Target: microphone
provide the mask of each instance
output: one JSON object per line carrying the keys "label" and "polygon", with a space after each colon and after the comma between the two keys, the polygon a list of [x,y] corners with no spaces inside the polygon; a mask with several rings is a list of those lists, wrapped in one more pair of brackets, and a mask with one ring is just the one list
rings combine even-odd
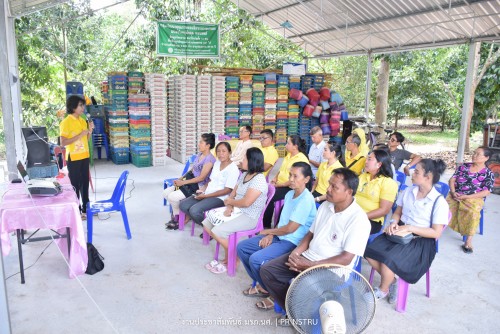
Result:
{"label": "microphone", "polygon": [[87,118],[87,121],[89,125],[89,130],[90,128],[90,123],[93,122],[91,115],[89,112],[86,112],[85,114]]}

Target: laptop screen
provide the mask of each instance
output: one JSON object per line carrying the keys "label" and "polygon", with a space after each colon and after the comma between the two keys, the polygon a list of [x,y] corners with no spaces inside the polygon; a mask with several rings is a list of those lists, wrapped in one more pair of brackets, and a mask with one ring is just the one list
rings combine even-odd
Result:
{"label": "laptop screen", "polygon": [[17,166],[17,168],[21,176],[25,183],[26,182],[29,180],[29,177],[24,166],[21,162],[22,161],[18,161]]}

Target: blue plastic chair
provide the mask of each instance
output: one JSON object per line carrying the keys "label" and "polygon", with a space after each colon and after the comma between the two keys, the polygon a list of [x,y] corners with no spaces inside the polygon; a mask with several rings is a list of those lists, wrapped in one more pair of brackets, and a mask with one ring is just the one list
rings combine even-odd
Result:
{"label": "blue plastic chair", "polygon": [[405,173],[398,171],[396,171],[396,179],[399,184],[398,192],[400,191],[402,186],[406,184],[406,177],[407,177]]}
{"label": "blue plastic chair", "polygon": [[449,192],[449,185],[445,183],[441,182],[436,183],[434,186],[438,192],[439,192],[446,198]]}
{"label": "blue plastic chair", "polygon": [[114,190],[112,196],[109,200],[104,200],[93,202],[89,202],[87,205],[87,234],[88,242],[92,244],[93,224],[93,214],[101,212],[110,212],[121,211],[122,216],[127,237],[127,239],[131,239],[131,234],[128,222],[128,219],[125,206],[124,194],[125,194],[126,183],[129,172],[128,171],[124,171],[119,178]]}
{"label": "blue plastic chair", "polygon": [[[188,172],[190,165],[194,163],[196,159],[197,155],[198,154],[194,154],[188,159],[186,163],[183,171],[181,175],[185,175]],[[169,178],[164,180],[164,189],[165,189],[174,185],[174,181],[178,179],[179,178]],[[163,200],[163,205],[166,206],[167,204],[167,202],[165,198]]]}

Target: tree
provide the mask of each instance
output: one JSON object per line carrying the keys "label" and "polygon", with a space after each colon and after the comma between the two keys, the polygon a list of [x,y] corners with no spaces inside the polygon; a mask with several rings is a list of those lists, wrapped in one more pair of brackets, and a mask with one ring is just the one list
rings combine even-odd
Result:
{"label": "tree", "polygon": [[389,63],[386,57],[382,57],[380,64],[378,78],[377,91],[376,95],[375,116],[375,122],[380,125],[385,127],[386,123],[387,115],[388,100],[389,82]]}

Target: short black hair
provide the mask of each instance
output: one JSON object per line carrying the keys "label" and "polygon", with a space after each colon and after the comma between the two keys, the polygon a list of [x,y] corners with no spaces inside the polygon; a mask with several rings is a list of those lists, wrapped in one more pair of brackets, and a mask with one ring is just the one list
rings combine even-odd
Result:
{"label": "short black hair", "polygon": [[347,168],[338,168],[333,171],[332,175],[341,175],[343,179],[342,184],[347,188],[352,190],[352,195],[353,197],[356,193],[358,188],[359,183],[359,179],[357,174],[349,169]]}
{"label": "short black hair", "polygon": [[272,130],[268,129],[265,129],[261,131],[260,134],[267,134],[271,137],[272,141],[274,138],[274,134]]}
{"label": "short black hair", "polygon": [[391,178],[393,178],[393,174],[391,165],[392,161],[390,154],[384,150],[378,149],[372,151],[377,161],[377,162],[381,163],[381,166],[379,170],[376,175],[376,177],[383,176]]}
{"label": "short black hair", "polygon": [[304,177],[308,177],[310,178],[309,181],[306,186],[309,191],[312,187],[313,181],[313,175],[312,170],[310,164],[300,161],[299,162],[295,162],[291,167],[292,168],[298,168],[300,169],[302,174]]}
{"label": "short black hair", "polygon": [[306,144],[305,140],[300,137],[299,135],[295,134],[294,135],[290,135],[289,137],[292,144],[298,147],[299,152],[300,152],[307,156]]}
{"label": "short black hair", "polygon": [[230,144],[228,142],[222,141],[224,142],[219,142],[216,147],[216,152],[218,148],[221,144],[222,145],[226,146],[227,149],[230,154],[232,152]]}
{"label": "short black hair", "polygon": [[251,135],[252,131],[252,127],[249,125],[243,125],[240,127],[244,127]]}
{"label": "short black hair", "polygon": [[380,143],[375,143],[377,144],[373,145],[373,149],[376,150],[382,150],[388,153],[389,154],[390,154],[390,150],[388,146],[386,144]]}
{"label": "short black hair", "polygon": [[86,100],[81,97],[77,95],[72,95],[70,96],[69,96],[66,102],[66,107],[68,115],[69,114],[73,114],[81,101],[85,106]]}
{"label": "short black hair", "polygon": [[248,162],[248,166],[247,171],[249,174],[260,173],[264,172],[264,156],[262,152],[259,148],[254,147],[250,148],[246,151],[246,157]]}
{"label": "short black hair", "polygon": [[394,132],[389,136],[392,137],[390,136],[395,136],[396,139],[398,143],[403,143],[405,139],[404,135],[399,132],[396,131]]}
{"label": "short black hair", "polygon": [[209,148],[212,149],[215,147],[215,134],[211,133],[205,133],[201,135],[202,140],[211,147]]}
{"label": "short black hair", "polygon": [[433,177],[432,179],[432,183],[433,185],[439,182],[441,176],[445,170],[446,169],[446,165],[444,161],[440,159],[435,160],[431,159],[421,159],[417,164],[421,166],[424,171],[424,175],[427,176],[428,173],[432,173]]}

